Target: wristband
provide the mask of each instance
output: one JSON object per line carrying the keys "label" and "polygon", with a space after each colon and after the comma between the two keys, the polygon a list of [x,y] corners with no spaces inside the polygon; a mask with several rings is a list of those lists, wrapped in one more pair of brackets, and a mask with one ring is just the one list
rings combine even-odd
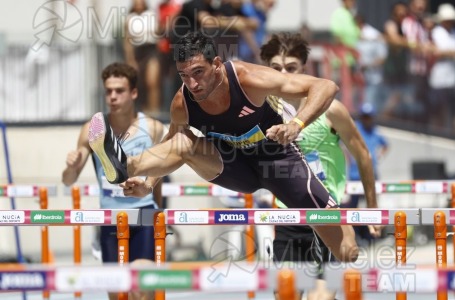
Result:
{"label": "wristband", "polygon": [[305,127],[305,123],[298,118],[296,117],[291,120],[291,121],[299,125],[301,130]]}

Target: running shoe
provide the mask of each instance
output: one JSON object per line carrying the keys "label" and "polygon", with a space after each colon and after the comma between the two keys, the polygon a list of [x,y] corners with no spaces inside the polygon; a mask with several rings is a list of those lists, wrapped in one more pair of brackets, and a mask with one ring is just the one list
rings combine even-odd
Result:
{"label": "running shoe", "polygon": [[89,129],[89,145],[101,162],[104,172],[109,183],[116,184],[124,182],[128,179],[127,168],[127,158],[118,140],[115,136],[113,131],[109,124],[108,117],[99,111],[91,118]]}

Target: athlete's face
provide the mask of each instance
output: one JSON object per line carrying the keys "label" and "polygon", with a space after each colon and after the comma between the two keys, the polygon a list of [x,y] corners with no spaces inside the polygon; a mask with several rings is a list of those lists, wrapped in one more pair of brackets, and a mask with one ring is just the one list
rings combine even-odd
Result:
{"label": "athlete's face", "polygon": [[218,85],[222,79],[221,66],[221,60],[217,56],[211,64],[200,54],[184,62],[177,62],[176,64],[178,72],[183,82],[192,94],[192,98],[197,101],[205,100]]}
{"label": "athlete's face", "polygon": [[105,100],[108,107],[111,113],[125,112],[133,107],[134,107],[134,102],[137,97],[137,89],[131,89],[129,83],[128,79],[125,77],[115,77],[111,76],[105,80],[104,84],[105,90]]}
{"label": "athlete's face", "polygon": [[284,73],[288,73],[295,74],[304,73],[304,66],[301,61],[297,58],[296,57],[280,55],[275,55],[270,61],[269,66],[276,70],[281,72]]}

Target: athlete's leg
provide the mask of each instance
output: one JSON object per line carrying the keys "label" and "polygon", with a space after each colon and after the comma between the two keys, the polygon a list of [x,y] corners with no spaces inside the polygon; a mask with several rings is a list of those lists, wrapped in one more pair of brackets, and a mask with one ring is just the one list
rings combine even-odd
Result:
{"label": "athlete's leg", "polygon": [[[268,174],[262,181],[265,188],[269,190],[289,208],[320,208],[324,209],[336,206],[335,202],[330,195],[319,179],[314,175],[298,149],[292,144],[285,150],[289,152],[285,158],[278,159],[271,161],[266,164],[260,162],[260,169]],[[316,232],[338,260],[344,262],[352,262],[356,260],[358,256],[358,248],[355,239],[355,234],[352,226],[345,225],[341,226],[332,225],[328,226],[314,226]]]}
{"label": "athlete's leg", "polygon": [[327,288],[326,280],[318,279],[315,282],[315,288],[309,291],[307,298],[307,300],[334,300],[337,292],[329,291]]}
{"label": "athlete's leg", "polygon": [[[328,226],[312,226],[313,228],[324,243],[338,260],[344,262],[355,262],[358,256],[358,248],[355,239],[355,234],[352,226],[346,225],[337,226],[335,225],[330,225]],[[278,196],[283,202],[290,197],[295,197],[300,194],[289,195],[286,191],[292,192],[285,187],[283,187],[284,193],[282,189],[280,196]],[[306,201],[302,201],[303,208],[327,208],[325,207],[319,207],[311,206],[312,202]],[[294,206],[289,208],[298,208]],[[304,194],[304,191],[299,192]],[[327,192],[327,199],[329,196]],[[323,192],[320,192],[321,195]]]}
{"label": "athlete's leg", "polygon": [[252,193],[261,188],[258,175],[252,167],[248,164],[249,156],[244,154],[221,141],[217,140],[211,141],[205,138],[198,137],[190,130],[186,130],[182,133],[178,133],[167,141],[157,145],[145,151],[140,156],[129,157],[127,161],[127,168],[129,177],[140,175],[144,175],[154,177],[160,177],[171,173],[176,170],[184,164],[188,165],[200,176],[204,179],[222,187],[244,193]]}
{"label": "athlete's leg", "polygon": [[[131,300],[151,300],[155,299],[153,291],[132,291],[128,293],[128,299]],[[155,263],[151,260],[147,259],[137,259],[131,262],[131,266],[145,267],[146,266],[153,268]]]}
{"label": "athlete's leg", "polygon": [[313,228],[324,243],[331,251],[339,261],[346,262],[354,262],[358,259],[359,251],[357,244],[355,240],[355,233],[352,226],[348,225],[334,226],[313,226]]}
{"label": "athlete's leg", "polygon": [[186,130],[183,132],[176,133],[172,138],[149,149],[137,156],[127,158],[127,170],[130,177],[141,175],[155,177],[159,177],[167,175],[178,169],[184,164],[188,165],[200,176],[204,179],[209,181],[213,179],[223,171],[223,163],[219,152],[216,148],[213,143],[204,138],[198,137],[190,130]]}
{"label": "athlete's leg", "polygon": [[[312,227],[325,244],[339,261],[346,262],[353,262],[357,259],[359,250],[355,240],[355,233],[351,225],[343,225],[339,226],[333,225],[322,225],[320,226],[312,226]],[[282,191],[279,197],[284,203],[284,199],[291,197],[295,197],[296,193],[294,196],[286,195],[287,193]],[[306,202],[302,201],[306,208],[319,208],[310,206],[312,202]],[[328,192],[326,197],[329,197]],[[283,188],[287,191],[286,187]],[[299,193],[303,193],[302,191]]]}
{"label": "athlete's leg", "polygon": [[99,157],[107,178],[110,183],[122,183],[132,176],[143,175],[155,177],[161,177],[169,174],[177,169],[185,163],[189,165],[198,175],[207,180],[211,180],[217,177],[223,171],[223,161],[219,152],[213,143],[204,138],[196,137],[190,129],[175,134],[168,140],[144,151],[140,155],[128,158],[122,149],[110,126],[107,116],[97,112],[91,119],[89,129],[89,144],[95,154]]}

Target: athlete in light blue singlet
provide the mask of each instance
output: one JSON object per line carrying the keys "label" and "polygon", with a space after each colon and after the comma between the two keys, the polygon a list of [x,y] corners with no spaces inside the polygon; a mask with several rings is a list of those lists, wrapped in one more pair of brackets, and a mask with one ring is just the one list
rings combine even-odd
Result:
{"label": "athlete in light blue singlet", "polygon": [[[101,76],[104,84],[105,94],[105,99],[109,112],[106,116],[112,124],[113,133],[117,136],[125,132],[129,132],[122,144],[129,155],[138,155],[161,140],[163,132],[163,124],[136,111],[135,106],[137,95],[137,74],[135,69],[123,63],[113,63],[105,68]],[[124,197],[122,189],[115,185],[108,184],[100,162],[97,157],[93,154],[96,175],[100,188],[100,207],[104,209],[155,208],[161,204],[161,187],[159,183],[152,192],[152,183],[149,178],[135,177],[131,179],[136,188],[142,192],[143,197],[139,198]],[[89,122],[82,126],[78,141],[77,149],[69,152],[66,161],[66,167],[62,175],[62,182],[68,186],[75,183],[92,153],[88,140]],[[154,236],[153,227],[137,226],[130,228],[130,241],[129,245],[130,251],[130,262],[143,263],[145,259],[154,261]],[[118,243],[116,235],[116,226],[100,226],[100,238],[102,257],[103,262],[118,262]],[[109,299],[118,299],[116,294],[110,292]]]}

